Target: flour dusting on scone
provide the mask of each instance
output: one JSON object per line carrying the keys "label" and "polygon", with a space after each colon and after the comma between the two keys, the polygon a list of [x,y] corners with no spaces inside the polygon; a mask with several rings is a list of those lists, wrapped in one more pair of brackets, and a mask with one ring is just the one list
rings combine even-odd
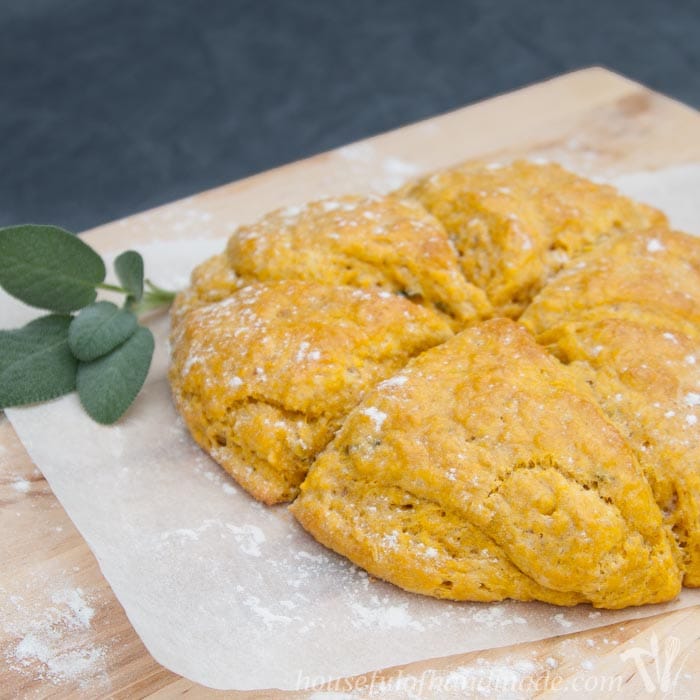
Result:
{"label": "flour dusting on scone", "polygon": [[600,245],[564,270],[536,297],[521,319],[541,344],[566,363],[590,368],[589,380],[599,404],[619,428],[637,454],[668,529],[679,545],[685,586],[700,586],[700,241],[678,232],[660,230],[634,234],[623,234]]}
{"label": "flour dusting on scone", "polygon": [[597,184],[576,175],[553,163],[537,164],[525,161],[516,161],[510,164],[496,166],[476,162],[440,171],[405,186],[396,195],[415,199],[443,223],[459,251],[462,269],[467,279],[486,291],[498,314],[517,317],[551,276],[572,258],[611,234],[666,225],[666,218],[661,212],[623,196],[610,186]]}
{"label": "flour dusting on scone", "polygon": [[684,322],[700,326],[700,241],[695,237],[679,232],[663,229],[652,229],[647,231],[626,233],[611,237],[577,258],[561,270],[531,303],[522,318],[535,333],[559,325],[562,320],[569,320],[586,315],[611,315],[623,309],[642,308]]}
{"label": "flour dusting on scone", "polygon": [[350,415],[333,441],[314,463],[291,511],[316,538],[374,574],[411,591],[458,600],[536,599],[566,605],[587,601],[598,607],[618,608],[673,599],[681,587],[674,542],[663,527],[661,515],[631,448],[598,406],[587,384],[536,344],[528,332],[507,319],[495,319],[469,329],[416,358],[394,378],[377,386]]}
{"label": "flour dusting on scone", "polygon": [[201,306],[219,301],[228,297],[243,286],[245,286],[245,282],[238,277],[228,263],[226,256],[222,253],[213,256],[196,267],[191,274],[189,287],[178,294],[171,308],[171,323],[173,327],[177,326],[188,312]]}
{"label": "flour dusting on scone", "polygon": [[175,328],[170,379],[176,403],[194,439],[251,494],[269,504],[293,499],[313,457],[328,443],[350,409],[357,404],[367,390],[399,369],[413,356],[453,335],[448,320],[442,315],[386,292],[320,285],[312,282],[291,281],[254,284],[221,301],[191,310]]}
{"label": "flour dusting on scone", "polygon": [[349,195],[276,210],[232,233],[225,251],[199,265],[173,306],[171,384],[177,406],[195,440],[254,497],[269,504],[294,500],[291,511],[316,538],[374,574],[408,590],[442,598],[488,601],[510,598],[614,608],[671,600],[682,585],[700,587],[700,240],[671,230],[663,213],[554,165],[518,161],[505,165],[468,163],[423,177],[389,196]]}
{"label": "flour dusting on scone", "polygon": [[348,285],[366,289],[377,289],[400,294],[418,303],[447,314],[460,327],[490,315],[491,309],[484,292],[466,280],[460,270],[456,251],[442,224],[416,203],[404,202],[392,197],[370,196],[345,196],[308,203],[304,206],[275,210],[254,224],[239,228],[230,238],[227,249],[229,265],[243,278],[257,280],[304,279],[332,285]]}

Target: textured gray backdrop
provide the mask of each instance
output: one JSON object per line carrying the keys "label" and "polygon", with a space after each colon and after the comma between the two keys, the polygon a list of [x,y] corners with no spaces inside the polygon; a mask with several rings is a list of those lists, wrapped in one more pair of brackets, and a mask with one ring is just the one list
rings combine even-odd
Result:
{"label": "textured gray backdrop", "polygon": [[79,230],[314,153],[583,66],[602,64],[696,106],[700,106],[700,0],[560,0],[556,1],[475,0],[0,0],[0,225],[28,221],[57,224]]}

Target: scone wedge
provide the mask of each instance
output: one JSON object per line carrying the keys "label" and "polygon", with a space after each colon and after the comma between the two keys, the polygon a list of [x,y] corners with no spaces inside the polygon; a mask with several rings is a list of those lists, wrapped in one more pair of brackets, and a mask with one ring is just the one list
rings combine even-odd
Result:
{"label": "scone wedge", "polygon": [[560,271],[531,303],[522,318],[535,333],[557,326],[563,321],[581,318],[587,315],[595,317],[632,313],[634,308],[652,311],[682,324],[687,322],[700,328],[700,240],[688,234],[662,228],[613,236],[578,257]]}
{"label": "scone wedge", "polygon": [[615,608],[669,600],[679,592],[681,579],[674,542],[663,526],[661,513],[630,446],[598,406],[586,382],[540,347],[525,329],[506,318],[475,325],[411,361],[401,372],[377,385],[351,413],[331,443],[313,465],[290,511],[314,537],[375,575],[408,590],[454,600],[494,601],[503,599],[540,600],[565,606],[587,601],[598,607]]}
{"label": "scone wedge", "polygon": [[417,303],[446,314],[457,328],[489,316],[492,310],[484,292],[466,280],[461,272],[456,251],[442,224],[417,203],[404,201],[388,196],[361,196],[347,195],[271,212],[253,224],[241,227],[230,237],[227,248],[228,265],[243,279],[263,281],[298,279],[333,285],[347,285],[365,289],[377,289],[403,295]]}
{"label": "scone wedge", "polygon": [[638,231],[667,225],[665,216],[659,211],[621,195],[611,186],[598,184],[570,172],[556,164],[517,161],[504,165],[470,162],[429,175],[407,185],[395,194],[418,201],[444,225],[459,253],[462,270],[469,281],[486,291],[498,315],[517,317],[543,285],[571,259],[607,237],[625,231]]}
{"label": "scone wedge", "polygon": [[189,310],[173,329],[170,380],[175,402],[194,439],[254,497],[269,504],[292,500],[315,455],[329,442],[344,417],[372,386],[404,366],[411,357],[453,336],[448,319],[443,315],[386,292],[290,280],[249,285],[218,302]]}

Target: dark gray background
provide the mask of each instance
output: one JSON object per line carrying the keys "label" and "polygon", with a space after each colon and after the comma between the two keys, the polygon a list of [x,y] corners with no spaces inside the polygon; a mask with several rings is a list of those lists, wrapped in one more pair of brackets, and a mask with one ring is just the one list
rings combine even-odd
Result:
{"label": "dark gray background", "polygon": [[77,231],[286,162],[583,66],[602,64],[695,106],[700,106],[700,0],[521,1],[517,0],[0,0],[0,225],[27,221],[58,224]]}

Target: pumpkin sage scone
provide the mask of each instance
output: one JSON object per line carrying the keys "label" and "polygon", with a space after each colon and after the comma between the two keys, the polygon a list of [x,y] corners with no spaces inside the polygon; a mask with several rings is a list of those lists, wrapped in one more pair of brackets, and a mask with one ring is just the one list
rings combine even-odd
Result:
{"label": "pumpkin sage scone", "polygon": [[536,164],[525,160],[503,165],[474,162],[436,172],[402,188],[395,195],[417,200],[444,225],[459,252],[461,267],[468,280],[486,291],[498,314],[517,317],[548,279],[572,258],[607,236],[624,231],[634,231],[666,225],[666,217],[657,210],[621,195],[611,186],[598,184],[576,175],[553,163]]}
{"label": "pumpkin sage scone", "polygon": [[406,367],[368,392],[312,466],[290,511],[315,538],[372,573],[407,590],[454,600],[494,601],[503,599],[540,600],[565,606],[588,601],[597,607],[614,608],[671,600],[681,587],[674,542],[663,526],[662,516],[635,457],[626,440],[598,406],[585,378],[546,352],[523,327],[505,318],[477,324],[410,361]]}
{"label": "pumpkin sage scone", "polygon": [[359,402],[366,391],[401,368],[413,356],[453,336],[447,317],[388,292],[329,286],[301,280],[250,284],[222,300],[190,310],[173,329],[170,381],[177,406],[195,440],[254,497],[269,504],[292,500],[314,457],[329,442],[348,411]]}
{"label": "pumpkin sage scone", "polygon": [[385,196],[359,196],[349,195],[274,211],[253,224],[241,227],[230,237],[227,248],[228,263],[237,275],[247,280],[303,279],[333,285],[347,285],[365,289],[377,289],[400,294],[418,303],[446,314],[460,327],[490,315],[491,307],[483,291],[467,281],[460,270],[457,253],[443,226],[419,204]]}

